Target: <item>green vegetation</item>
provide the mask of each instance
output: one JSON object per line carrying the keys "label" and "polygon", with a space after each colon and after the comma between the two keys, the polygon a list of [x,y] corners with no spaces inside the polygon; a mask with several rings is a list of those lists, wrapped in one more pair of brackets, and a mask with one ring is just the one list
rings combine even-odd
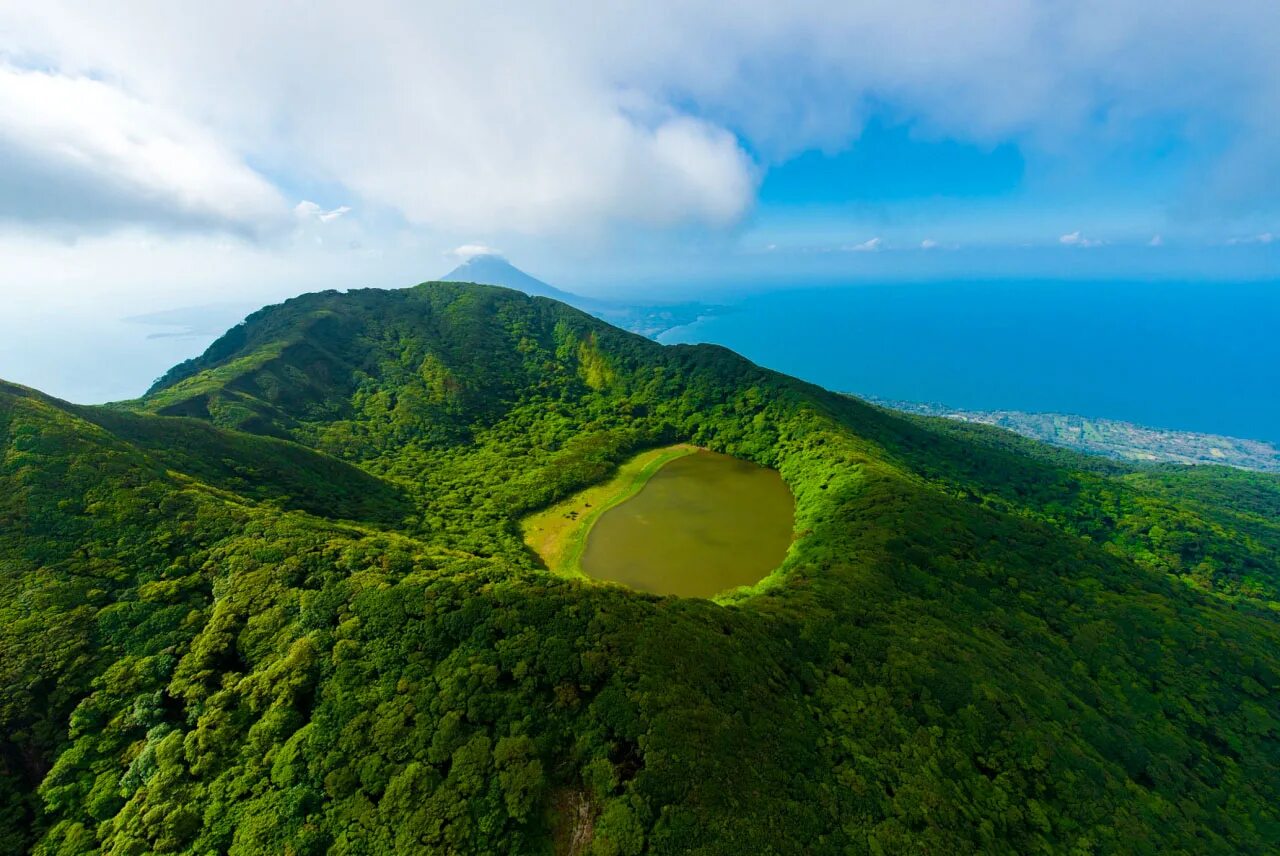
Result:
{"label": "green vegetation", "polygon": [[[1046,447],[991,427],[895,414],[762,370],[720,347],[660,347],[556,303],[490,287],[428,283],[409,290],[311,294],[259,312],[136,401],[108,408],[75,407],[19,387],[0,385],[0,853],[77,853],[655,853],[1269,853],[1280,847],[1280,479],[1219,468],[1139,468]],[[770,583],[725,603],[656,596],[547,573],[524,542],[518,521],[612,475],[638,451],[680,442],[777,468],[795,495],[797,541]]]}
{"label": "green vegetation", "polygon": [[601,514],[637,494],[656,472],[671,461],[694,452],[697,448],[686,443],[646,450],[620,464],[614,476],[607,481],[592,485],[542,510],[528,516],[521,521],[521,529],[526,543],[544,562],[550,571],[567,576],[583,576],[581,560],[589,531]]}

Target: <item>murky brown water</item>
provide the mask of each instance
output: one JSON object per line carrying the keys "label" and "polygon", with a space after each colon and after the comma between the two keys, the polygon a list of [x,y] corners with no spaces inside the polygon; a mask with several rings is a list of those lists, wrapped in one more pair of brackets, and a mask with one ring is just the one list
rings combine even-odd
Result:
{"label": "murky brown water", "polygon": [[587,575],[655,593],[708,597],[740,585],[755,583],[782,563],[792,535],[794,515],[793,495],[776,471],[721,454],[702,451],[666,463],[645,485],[637,495],[604,513],[590,530],[580,566]]}

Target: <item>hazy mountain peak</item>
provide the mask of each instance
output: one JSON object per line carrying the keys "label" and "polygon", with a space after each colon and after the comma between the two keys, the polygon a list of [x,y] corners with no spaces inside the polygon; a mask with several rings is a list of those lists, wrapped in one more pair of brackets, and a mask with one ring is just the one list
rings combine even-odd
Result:
{"label": "hazy mountain peak", "polygon": [[513,265],[504,257],[495,253],[485,253],[471,256],[447,274],[441,277],[440,281],[478,283],[505,287],[521,291],[532,296],[542,296],[560,300],[573,299],[575,295],[552,286],[522,271]]}

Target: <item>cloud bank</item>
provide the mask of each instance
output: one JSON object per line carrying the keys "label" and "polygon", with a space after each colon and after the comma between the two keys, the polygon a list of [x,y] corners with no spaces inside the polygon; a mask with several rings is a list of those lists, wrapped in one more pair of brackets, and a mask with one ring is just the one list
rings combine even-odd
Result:
{"label": "cloud bank", "polygon": [[251,231],[279,221],[284,200],[276,188],[247,166],[212,134],[169,108],[141,102],[117,88],[85,76],[69,76],[0,66],[0,171],[0,218],[17,222],[94,228],[120,221]]}
{"label": "cloud bank", "polygon": [[374,2],[360,7],[324,0],[300,6],[231,1],[198,7],[136,0],[95,4],[48,1],[0,9],[0,181],[3,219],[32,225],[54,222],[98,229],[114,222],[269,233],[319,186],[358,211],[380,211],[414,226],[474,234],[574,235],[690,227],[717,230],[734,225],[750,212],[762,170],[806,149],[850,146],[873,111],[913,125],[921,134],[986,143],[1014,140],[1034,156],[1071,162],[1157,147],[1174,137],[1205,156],[1196,210],[1276,207],[1276,188],[1241,176],[1280,175],[1280,12],[1273,0],[1209,4],[1194,0],[1056,3],[1045,0],[994,0],[979,7],[933,0],[871,0],[855,4],[742,2],[732,8],[705,0],[625,6],[564,2],[515,4]]}

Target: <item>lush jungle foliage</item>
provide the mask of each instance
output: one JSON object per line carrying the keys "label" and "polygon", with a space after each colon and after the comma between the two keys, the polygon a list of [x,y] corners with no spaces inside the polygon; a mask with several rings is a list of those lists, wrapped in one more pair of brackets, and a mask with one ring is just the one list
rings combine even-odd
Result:
{"label": "lush jungle foliage", "polygon": [[[998,430],[895,415],[760,369],[719,347],[660,347],[551,301],[478,285],[428,284],[407,290],[312,294],[259,312],[135,402],[109,408],[75,406],[0,384],[0,853],[542,853],[651,854],[1262,853],[1280,849],[1280,479],[1217,469],[1137,469],[1046,448]],[[797,537],[785,565],[754,589],[718,603],[651,596],[548,574],[521,541],[518,518],[599,479],[638,448],[689,441],[779,468],[797,496]]]}

